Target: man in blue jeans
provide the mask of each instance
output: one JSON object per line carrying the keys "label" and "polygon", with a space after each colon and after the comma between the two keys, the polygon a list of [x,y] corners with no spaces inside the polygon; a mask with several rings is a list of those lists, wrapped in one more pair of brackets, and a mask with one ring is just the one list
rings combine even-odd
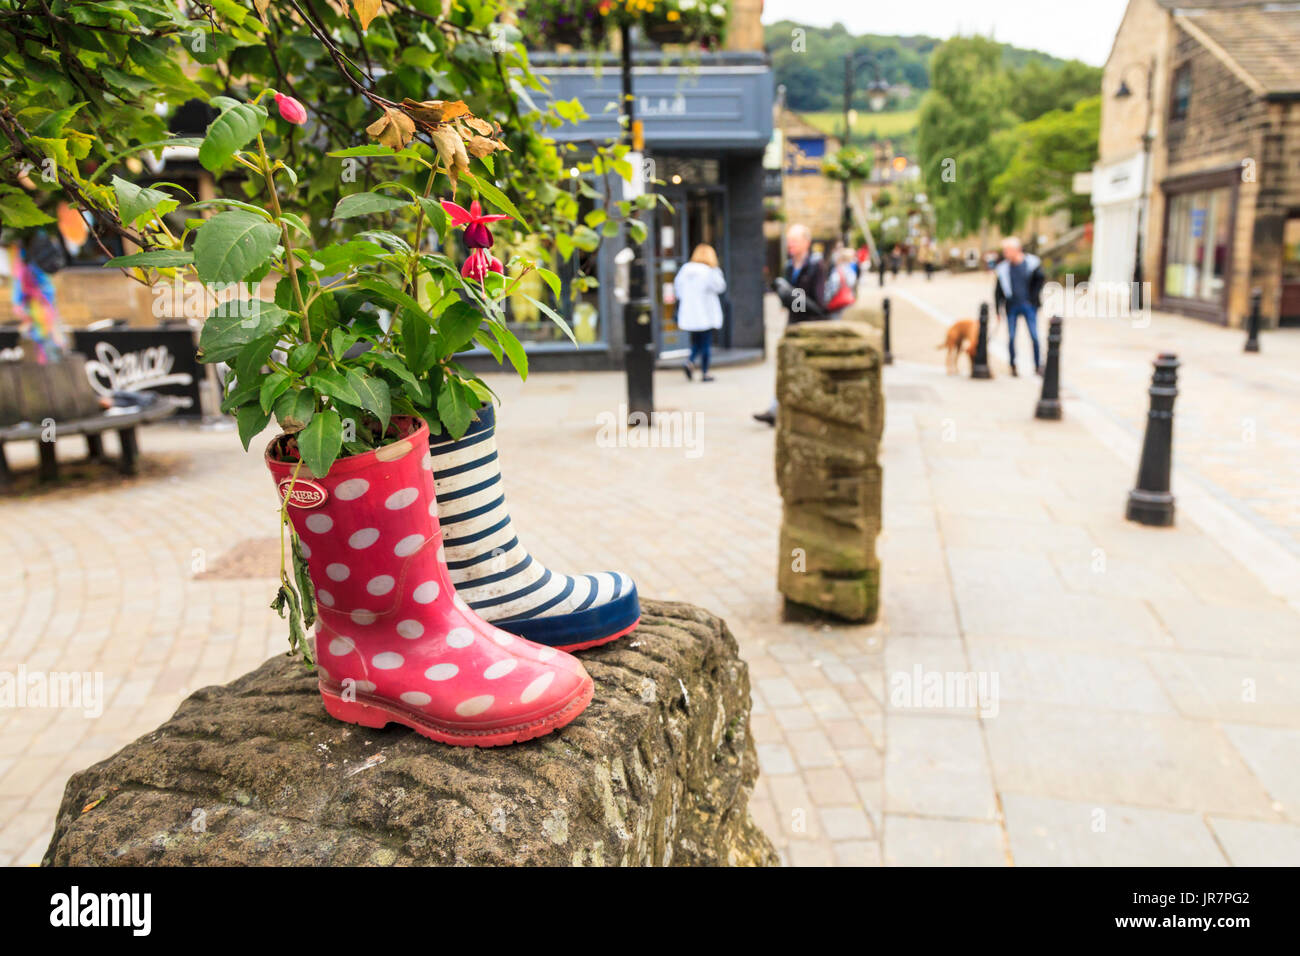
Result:
{"label": "man in blue jeans", "polygon": [[1019,316],[1023,316],[1032,342],[1035,372],[1041,376],[1042,368],[1037,330],[1037,311],[1041,304],[1041,295],[1045,280],[1040,258],[1024,252],[1019,238],[1008,237],[1002,242],[1003,258],[995,267],[995,310],[1000,315],[1004,310],[1008,323],[1008,350],[1012,376],[1018,375],[1015,356],[1016,323]]}

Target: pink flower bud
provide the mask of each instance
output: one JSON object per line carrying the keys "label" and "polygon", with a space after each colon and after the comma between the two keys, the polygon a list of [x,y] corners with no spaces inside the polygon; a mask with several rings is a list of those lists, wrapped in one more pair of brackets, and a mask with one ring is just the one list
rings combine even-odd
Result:
{"label": "pink flower bud", "polygon": [[295,98],[276,92],[275,102],[281,117],[292,124],[301,125],[306,122],[307,114],[303,105]]}
{"label": "pink flower bud", "polygon": [[490,248],[493,243],[493,237],[488,227],[485,223],[475,220],[465,225],[463,238],[466,246],[470,248]]}

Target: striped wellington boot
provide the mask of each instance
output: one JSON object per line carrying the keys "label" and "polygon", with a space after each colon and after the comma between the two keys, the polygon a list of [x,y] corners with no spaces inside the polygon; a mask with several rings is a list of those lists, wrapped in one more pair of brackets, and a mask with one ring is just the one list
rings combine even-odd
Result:
{"label": "striped wellington boot", "polygon": [[578,660],[552,647],[543,647],[486,624],[456,594],[447,573],[428,452],[428,426],[421,420],[393,418],[401,438],[371,452],[337,459],[326,477],[317,479],[283,452],[292,441],[283,435],[268,446],[266,459],[282,498],[289,495],[288,513],[306,555],[318,606],[315,644],[320,690],[326,710],[337,719],[373,728],[396,722],[434,740],[455,745],[494,746],[535,738],[564,726],[583,711],[593,696],[593,683]]}
{"label": "striped wellington boot", "polygon": [[537,643],[571,651],[597,646],[629,633],[639,621],[640,611],[636,587],[627,575],[616,571],[571,576],[551,571],[530,555],[515,533],[506,504],[496,448],[494,407],[489,405],[479,410],[477,419],[460,440],[434,440],[431,445],[439,518],[443,530],[449,573],[457,591],[474,611],[496,626]]}

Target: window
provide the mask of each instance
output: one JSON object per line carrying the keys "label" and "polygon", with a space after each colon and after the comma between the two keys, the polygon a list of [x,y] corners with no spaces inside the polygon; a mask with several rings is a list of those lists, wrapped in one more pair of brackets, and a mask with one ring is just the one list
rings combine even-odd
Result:
{"label": "window", "polygon": [[1179,193],[1170,197],[1166,253],[1165,294],[1172,297],[1195,300],[1211,304],[1221,303],[1224,291],[1231,233],[1231,191],[1229,187]]}
{"label": "window", "polygon": [[1186,118],[1188,111],[1191,92],[1191,71],[1190,64],[1183,64],[1175,71],[1173,79],[1170,115],[1170,120],[1181,120]]}

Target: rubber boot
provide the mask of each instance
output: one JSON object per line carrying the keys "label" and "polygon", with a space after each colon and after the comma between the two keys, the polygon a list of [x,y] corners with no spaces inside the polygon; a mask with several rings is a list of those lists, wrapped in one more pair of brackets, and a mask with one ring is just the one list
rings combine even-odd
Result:
{"label": "rubber boot", "polygon": [[456,589],[474,611],[494,625],[538,643],[571,651],[603,645],[632,631],[640,619],[640,609],[635,583],[620,571],[571,576],[551,571],[530,555],[515,533],[505,500],[495,442],[495,411],[490,405],[478,410],[478,418],[460,440],[434,440],[431,451],[449,572]]}
{"label": "rubber boot", "polygon": [[446,566],[428,448],[428,426],[420,419],[394,418],[392,434],[404,436],[374,451],[338,459],[324,478],[317,478],[285,453],[293,440],[283,435],[267,446],[267,462],[306,554],[319,612],[315,640],[320,690],[327,712],[340,720],[369,727],[400,723],[431,739],[454,745],[497,746],[541,736],[569,724],[592,700],[593,683],[578,660],[553,648],[539,646],[485,623],[456,594]]}

